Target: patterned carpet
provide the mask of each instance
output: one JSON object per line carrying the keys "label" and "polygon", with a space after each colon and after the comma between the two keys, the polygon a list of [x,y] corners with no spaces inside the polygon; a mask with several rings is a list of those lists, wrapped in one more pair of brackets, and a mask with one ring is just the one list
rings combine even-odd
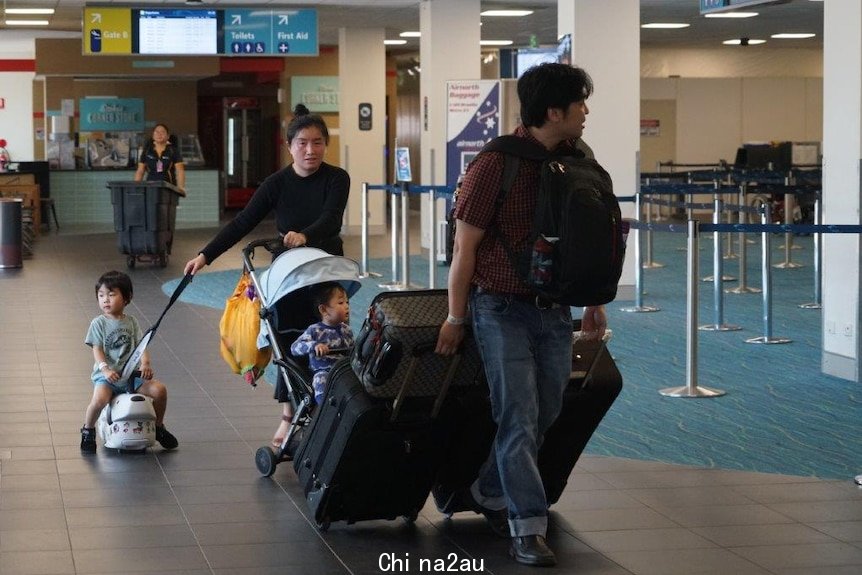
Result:
{"label": "patterned carpet", "polygon": [[[821,311],[798,308],[798,304],[813,300],[812,238],[793,238],[804,249],[792,251],[793,260],[806,265],[799,269],[773,269],[772,335],[791,338],[793,343],[782,345],[748,345],[743,340],[763,335],[763,299],[760,294],[724,295],[724,323],[741,325],[744,330],[721,332],[699,331],[698,385],[727,391],[725,396],[707,399],[668,398],[657,393],[660,388],[685,386],[685,251],[684,235],[665,233],[654,236],[654,258],[666,267],[644,271],[644,304],[661,307],[657,313],[629,313],[619,310],[632,302],[616,302],[607,306],[613,337],[609,346],[625,379],[623,391],[587,448],[589,453],[719,468],[845,479],[858,474],[862,466],[862,389],[859,384],[824,375],[820,370],[821,340]],[[201,273],[183,294],[181,301],[221,309],[239,277],[239,271]],[[385,277],[362,280],[363,288],[351,299],[351,323],[357,332],[368,303],[389,278],[390,260],[372,260],[369,267]],[[699,283],[699,324],[714,324],[713,283]],[[748,248],[748,286],[761,286],[759,236]],[[701,277],[712,273],[712,237],[701,239],[700,261]],[[411,258],[411,282],[427,286],[428,262],[424,258]],[[724,274],[738,276],[738,260],[727,260]],[[438,267],[437,286],[445,286],[447,267]],[[773,263],[784,260],[784,249],[773,249]],[[170,295],[180,278],[164,284],[164,292]],[[783,243],[783,236],[772,236],[773,247]],[[726,281],[725,288],[736,286],[736,282]]]}

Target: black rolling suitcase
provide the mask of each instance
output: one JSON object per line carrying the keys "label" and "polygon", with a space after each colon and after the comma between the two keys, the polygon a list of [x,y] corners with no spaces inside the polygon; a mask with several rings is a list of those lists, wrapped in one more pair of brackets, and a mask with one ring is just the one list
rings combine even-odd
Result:
{"label": "black rolling suitcase", "polygon": [[[439,327],[446,317],[445,290],[379,294],[370,305],[374,326],[367,320],[358,338],[353,357],[342,361],[332,368],[325,398],[317,410],[294,459],[294,467],[318,528],[325,530],[332,521],[353,522],[376,519],[415,518],[424,505],[450,444],[455,425],[453,403],[446,395],[450,387],[477,381],[482,366],[477,357],[442,358],[433,352]],[[380,369],[370,378],[368,362],[375,362]],[[474,343],[468,349],[477,354]]]}
{"label": "black rolling suitcase", "polygon": [[[572,377],[563,397],[563,405],[560,415],[548,431],[539,452],[538,464],[545,488],[547,501],[550,506],[559,500],[571,473],[586,445],[622,388],[622,377],[604,343],[578,340],[573,343]],[[482,464],[487,457],[496,431],[487,394],[469,390],[454,399],[458,427],[453,438],[453,447],[449,452],[432,491],[438,511],[447,515],[470,508],[461,495],[474,481]]]}

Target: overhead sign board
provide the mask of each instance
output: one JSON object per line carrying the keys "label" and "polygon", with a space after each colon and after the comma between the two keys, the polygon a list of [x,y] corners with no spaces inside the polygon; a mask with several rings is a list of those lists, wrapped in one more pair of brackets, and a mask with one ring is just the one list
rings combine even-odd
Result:
{"label": "overhead sign board", "polygon": [[703,14],[734,10],[740,10],[753,7],[758,5],[786,3],[790,0],[700,0],[700,13]]}
{"label": "overhead sign board", "polygon": [[132,54],[132,32],[131,11],[127,8],[91,7],[85,7],[83,18],[83,54]]}
{"label": "overhead sign board", "polygon": [[148,8],[142,9],[89,6],[84,8],[84,30],[83,53],[89,55],[114,54],[175,55],[280,56],[315,56],[319,54],[317,10],[313,9],[208,9]]}

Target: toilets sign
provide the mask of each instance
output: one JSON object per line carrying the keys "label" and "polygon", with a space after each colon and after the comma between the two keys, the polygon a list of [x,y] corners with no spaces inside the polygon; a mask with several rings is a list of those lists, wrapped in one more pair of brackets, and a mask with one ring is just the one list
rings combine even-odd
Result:
{"label": "toilets sign", "polygon": [[261,55],[266,56],[278,55],[285,56],[318,56],[318,34],[317,13],[315,9],[282,10],[225,9],[224,14],[224,26],[223,53],[228,55],[247,56]]}

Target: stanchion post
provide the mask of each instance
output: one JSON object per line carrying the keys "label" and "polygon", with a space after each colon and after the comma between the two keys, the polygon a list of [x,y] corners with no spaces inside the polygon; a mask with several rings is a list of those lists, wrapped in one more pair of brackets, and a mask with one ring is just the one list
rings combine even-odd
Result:
{"label": "stanchion post", "polygon": [[436,281],[436,270],[437,230],[436,199],[435,188],[431,186],[428,193],[429,199],[429,222],[428,220],[429,229],[429,289],[434,289]]}
{"label": "stanchion post", "polygon": [[[780,269],[793,269],[803,267],[803,265],[792,261],[791,251],[793,248],[793,234],[788,231],[785,235],[784,251],[785,257],[783,262],[773,265],[773,267]],[[788,225],[793,224],[793,206],[794,196],[787,192],[784,196],[784,210],[785,212],[784,223]]]}
{"label": "stanchion post", "polygon": [[687,283],[686,306],[686,385],[681,387],[665,388],[658,391],[663,396],[691,398],[702,397],[717,397],[725,394],[724,390],[711,389],[698,386],[697,364],[698,360],[697,346],[698,296],[698,246],[699,234],[698,221],[689,218],[687,232]]}
{"label": "stanchion post", "polygon": [[[643,305],[643,266],[641,261],[640,236],[640,231],[639,227],[635,227],[634,232],[634,237],[630,239],[634,244],[635,272],[635,305],[633,306],[620,308],[620,311],[632,313],[647,313],[660,311],[660,308],[656,306],[647,306]],[[638,203],[640,195],[636,194],[636,204]],[[637,211],[638,215],[641,212]]]}
{"label": "stanchion post", "polygon": [[[714,188],[714,193],[713,216],[712,220],[714,224],[720,224],[723,204],[721,200],[720,185],[720,180],[713,180]],[[714,248],[714,258],[722,259],[721,244],[721,235],[717,232],[713,232]],[[715,278],[720,278],[721,282],[728,281],[735,281],[735,277],[723,274],[723,266],[722,273],[718,275],[715,274],[702,278],[702,282],[715,282]]]}
{"label": "stanchion post", "polygon": [[[741,326],[730,324],[725,324],[723,316],[724,310],[722,283],[714,279],[714,323],[700,326],[698,329],[705,331],[737,331],[742,329]],[[722,237],[722,233],[716,229],[713,233],[714,244],[713,247],[713,278],[723,278]],[[723,204],[720,194],[717,194],[714,201],[714,223],[719,224],[721,220],[721,216]]]}
{"label": "stanchion post", "polygon": [[[664,265],[653,261],[653,233],[651,229],[646,229],[646,261],[641,265],[645,269],[653,269],[666,267]],[[641,201],[642,195],[638,192],[635,196],[636,213],[638,214],[638,219],[640,222],[640,216],[642,212]],[[646,201],[647,206],[645,211],[647,224],[652,223],[652,202]],[[645,185],[649,186],[649,180],[647,177]]]}
{"label": "stanchion post", "polygon": [[361,263],[360,278],[377,277],[382,275],[369,271],[369,234],[368,221],[369,217],[368,208],[368,198],[369,186],[367,182],[363,182],[361,188],[361,210],[362,214],[361,227]]}
{"label": "stanchion post", "polygon": [[[732,232],[726,232],[725,235],[726,242],[725,246],[726,248],[725,253],[723,256],[724,259],[737,259],[738,255],[734,252],[733,241],[733,236]],[[729,172],[726,177],[725,185],[729,187],[733,185],[732,176]],[[731,212],[727,212],[727,218],[729,223],[732,219]],[[731,194],[725,193],[724,197]]]}
{"label": "stanchion post", "polygon": [[405,181],[402,185],[401,220],[401,251],[402,287],[409,290],[410,284],[409,253],[409,184]]}
{"label": "stanchion post", "polygon": [[[726,290],[726,293],[736,294],[757,293],[761,291],[759,288],[747,286],[747,247],[746,234],[741,229],[738,233],[739,255],[739,282],[737,287]],[[738,223],[744,226],[747,222],[747,216],[745,198],[746,183],[740,184],[739,200],[738,203],[740,207],[738,218]]]}
{"label": "stanchion post", "polygon": [[391,194],[390,211],[391,247],[391,281],[379,284],[379,287],[386,289],[397,289],[401,284],[398,280],[398,260],[399,244],[398,239],[399,227],[398,223],[400,199],[400,193],[394,186],[389,189]]}
{"label": "stanchion post", "polygon": [[[762,278],[762,298],[763,306],[762,310],[764,332],[763,336],[746,339],[745,342],[755,344],[781,344],[790,343],[792,340],[788,338],[772,336],[772,321],[771,317],[772,299],[771,287],[772,281],[770,261],[771,249],[771,237],[770,233],[764,229],[762,233],[762,254],[761,258]],[[762,207],[761,222],[765,225],[769,224],[771,220],[769,207],[765,203]]]}
{"label": "stanchion post", "polygon": [[[813,234],[813,246],[814,252],[813,256],[814,278],[814,302],[801,304],[797,307],[804,309],[822,309],[822,294],[821,296],[822,284],[821,262],[822,254],[822,234],[818,231]],[[819,194],[815,201],[814,208],[814,221],[817,226],[822,225],[822,217],[821,208],[822,194]]]}

